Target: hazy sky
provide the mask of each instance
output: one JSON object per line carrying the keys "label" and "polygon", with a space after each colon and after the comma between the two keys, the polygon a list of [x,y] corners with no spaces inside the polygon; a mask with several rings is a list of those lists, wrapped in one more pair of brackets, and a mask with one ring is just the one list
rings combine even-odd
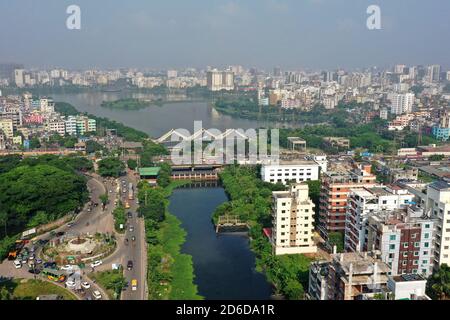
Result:
{"label": "hazy sky", "polygon": [[[277,65],[289,69],[312,68],[353,68],[369,66],[386,66],[398,63],[413,64],[426,64],[437,63],[450,68],[450,0],[157,0],[0,0],[0,62],[13,62],[24,63],[27,67],[56,66],[72,68],[98,67],[103,68],[126,67],[145,67],[152,68],[222,66],[236,64],[270,69]],[[67,30],[66,25],[66,9],[71,3],[81,6],[81,30]],[[372,3],[381,7],[382,30],[368,30],[366,26],[367,15],[366,10]]]}

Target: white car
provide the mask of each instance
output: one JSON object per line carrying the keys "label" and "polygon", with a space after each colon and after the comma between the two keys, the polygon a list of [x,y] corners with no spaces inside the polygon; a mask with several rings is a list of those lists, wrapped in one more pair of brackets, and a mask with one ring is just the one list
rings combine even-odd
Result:
{"label": "white car", "polygon": [[87,282],[85,281],[81,283],[81,285],[84,289],[88,289],[92,286]]}
{"label": "white car", "polygon": [[22,265],[21,261],[17,260],[14,260],[13,265],[14,263],[14,267],[17,269],[19,269],[23,266]]}
{"label": "white car", "polygon": [[73,268],[73,266],[71,265],[67,265],[60,267],[60,270],[67,271],[72,270]]}
{"label": "white car", "polygon": [[102,261],[100,260],[96,260],[98,261],[94,261],[91,265],[92,268],[94,268],[101,265],[102,263]]}
{"label": "white car", "polygon": [[102,297],[101,293],[97,290],[95,290],[92,295],[94,296],[92,297],[96,300],[98,300],[102,299]]}
{"label": "white car", "polygon": [[66,284],[69,289],[71,289],[75,288],[76,284],[74,280],[71,279],[67,281]]}

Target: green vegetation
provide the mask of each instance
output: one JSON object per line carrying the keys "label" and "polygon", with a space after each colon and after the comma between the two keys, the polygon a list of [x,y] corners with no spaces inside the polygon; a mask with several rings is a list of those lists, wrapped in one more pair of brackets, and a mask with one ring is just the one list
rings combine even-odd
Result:
{"label": "green vegetation", "polygon": [[[219,206],[213,215],[213,219],[216,223],[219,216],[226,214],[237,216],[242,220],[247,222],[250,227],[251,247],[256,256],[256,266],[258,271],[265,273],[269,281],[273,283],[276,289],[277,293],[284,295],[287,299],[302,299],[304,294],[304,288],[307,287],[309,267],[311,260],[303,255],[295,255],[273,256],[271,244],[263,233],[263,228],[268,228],[272,226],[271,217],[271,199],[272,191],[285,190],[284,186],[266,183],[258,179],[258,167],[230,166],[223,171],[220,176],[224,187],[230,199],[230,201]],[[312,193],[317,194],[317,182],[312,183]]]}
{"label": "green vegetation", "polygon": [[148,273],[149,299],[156,300],[197,300],[202,298],[198,295],[196,285],[193,283],[194,277],[192,257],[188,255],[180,253],[181,247],[185,240],[186,233],[180,226],[181,222],[174,216],[168,212],[169,197],[174,188],[187,182],[171,182],[164,188],[160,187],[152,188],[144,182],[140,184],[138,197],[141,204],[139,212],[145,219],[146,236],[148,245]]}
{"label": "green vegetation", "polygon": [[152,102],[147,102],[132,98],[128,98],[124,99],[120,99],[115,101],[103,101],[101,105],[102,107],[114,109],[133,110],[137,110],[147,108],[151,103]]}
{"label": "green vegetation", "polygon": [[110,298],[118,300],[123,289],[126,286],[127,282],[123,274],[123,269],[115,270],[101,272],[97,272],[89,275],[93,279],[95,279],[96,283],[106,290],[107,293]]}
{"label": "green vegetation", "polygon": [[160,166],[161,169],[158,176],[158,183],[161,187],[165,188],[165,187],[169,186],[169,185],[171,181],[171,167],[170,165],[166,163],[162,163]]}
{"label": "green vegetation", "polygon": [[[105,118],[97,117],[91,114],[85,113],[89,118],[96,120],[97,130],[96,134],[101,136],[105,134],[106,129],[114,129],[117,131],[117,135],[124,138],[127,141],[142,141],[148,138],[147,134],[143,132],[126,126],[121,123]],[[77,109],[70,104],[63,102],[55,102],[55,111],[67,116],[72,115],[76,115],[81,114]]]}
{"label": "green vegetation", "polygon": [[143,149],[141,153],[140,154],[140,163],[141,167],[150,167],[155,165],[154,161],[153,160],[154,157],[164,155],[168,155],[169,153],[168,151],[163,145],[157,144],[149,140],[143,142]]}
{"label": "green vegetation", "polygon": [[427,294],[434,300],[446,300],[450,299],[450,267],[446,264],[442,264],[438,270],[434,272],[432,276],[428,279],[427,286]]}
{"label": "green vegetation", "polygon": [[433,155],[429,157],[429,160],[432,161],[441,161],[446,157],[443,155]]}
{"label": "green vegetation", "polygon": [[137,166],[138,165],[136,160],[132,159],[128,159],[130,160],[127,160],[127,167],[132,170],[136,170]]}
{"label": "green vegetation", "polygon": [[68,134],[64,136],[58,135],[60,134],[55,133],[48,138],[46,143],[47,147],[52,147],[52,146],[68,148],[74,148],[75,144],[78,142],[78,138],[76,136],[72,136]]}
{"label": "green vegetation", "polygon": [[124,163],[120,160],[116,158],[109,158],[103,159],[98,162],[98,173],[103,177],[115,177],[115,178],[119,177],[124,174],[125,167]]}
{"label": "green vegetation", "polygon": [[333,248],[335,244],[338,253],[344,252],[344,237],[343,233],[339,232],[332,232],[327,236],[329,237],[328,242]]}
{"label": "green vegetation", "polygon": [[35,280],[27,279],[29,280],[17,279],[9,280],[4,282],[0,282],[0,300],[36,300],[37,297],[41,295],[50,295],[55,294],[59,296],[62,296],[64,300],[77,300],[76,296],[68,290],[46,281]]}
{"label": "green vegetation", "polygon": [[86,143],[86,153],[89,154],[98,152],[103,151],[104,151],[104,147],[100,144],[97,142],[92,140],[88,140]]}
{"label": "green vegetation", "polygon": [[[1,213],[4,218],[5,231],[2,236],[20,231],[25,228],[34,227],[40,224],[50,222],[59,218],[68,213],[77,209],[86,201],[87,197],[86,179],[75,173],[74,169],[67,164],[64,160],[58,160],[48,156],[33,159],[29,158],[22,161],[19,166],[0,175],[0,203],[2,203]],[[44,163],[49,159],[48,163]]]}
{"label": "green vegetation", "polygon": [[[120,205],[115,208],[113,212],[113,215],[115,223],[115,229],[117,232],[124,233],[125,231],[125,226],[127,218],[126,219],[125,209],[121,203]],[[120,225],[123,225],[123,227],[121,230]]]}

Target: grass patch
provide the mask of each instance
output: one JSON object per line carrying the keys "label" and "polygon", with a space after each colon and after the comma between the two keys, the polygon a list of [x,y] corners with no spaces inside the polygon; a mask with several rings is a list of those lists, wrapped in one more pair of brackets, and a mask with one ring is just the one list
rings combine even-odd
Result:
{"label": "grass patch", "polygon": [[0,300],[4,299],[19,300],[36,300],[37,297],[41,295],[48,295],[55,294],[63,297],[64,300],[77,300],[77,298],[74,294],[67,290],[49,282],[39,280],[27,279],[29,280],[17,279],[7,281],[0,283]]}
{"label": "grass patch", "polygon": [[116,300],[120,299],[120,295],[127,282],[123,275],[123,269],[114,270],[99,272],[94,273],[89,275],[91,279],[94,279],[98,285],[99,285],[105,290],[111,300],[112,299]]}

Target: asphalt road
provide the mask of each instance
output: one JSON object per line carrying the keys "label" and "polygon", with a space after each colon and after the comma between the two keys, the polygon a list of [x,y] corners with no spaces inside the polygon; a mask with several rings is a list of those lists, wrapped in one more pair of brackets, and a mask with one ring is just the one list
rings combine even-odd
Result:
{"label": "asphalt road", "polygon": [[[122,186],[122,180],[126,181],[127,193],[121,193],[122,203],[129,202],[131,209],[126,209],[126,213],[131,212],[132,214],[132,218],[128,218],[124,240],[128,238],[128,243],[125,247],[124,257],[125,257],[123,266],[125,267],[124,275],[129,284],[125,291],[122,294],[122,300],[146,300],[147,298],[145,287],[146,275],[146,256],[145,233],[143,219],[137,216],[137,212],[138,204],[136,204],[136,181],[132,175],[127,175],[127,177],[123,177],[119,180]],[[133,185],[135,195],[133,200],[128,200],[128,191],[130,181]],[[133,279],[137,280],[137,290],[133,291],[132,288],[131,283]],[[128,271],[127,267],[128,261],[132,261],[133,265],[132,269]],[[135,237],[135,241],[132,241],[132,237]]]}

